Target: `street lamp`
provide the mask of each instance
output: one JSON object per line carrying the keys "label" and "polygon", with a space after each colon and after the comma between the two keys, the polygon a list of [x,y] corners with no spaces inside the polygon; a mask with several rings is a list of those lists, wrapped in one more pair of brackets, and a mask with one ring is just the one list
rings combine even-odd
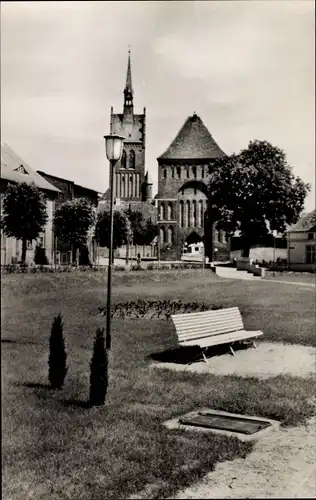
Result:
{"label": "street lamp", "polygon": [[113,245],[113,223],[114,213],[113,209],[114,205],[114,170],[116,162],[120,159],[122,154],[124,137],[115,134],[112,134],[104,136],[106,155],[110,163],[110,235],[109,256],[108,269],[107,292],[107,302],[106,325],[106,348],[110,350],[111,348],[111,300],[112,278]]}

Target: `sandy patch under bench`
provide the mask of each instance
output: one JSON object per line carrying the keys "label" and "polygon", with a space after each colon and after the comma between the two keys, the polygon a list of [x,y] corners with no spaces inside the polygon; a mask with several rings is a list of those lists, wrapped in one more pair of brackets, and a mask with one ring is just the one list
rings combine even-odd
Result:
{"label": "sandy patch under bench", "polygon": [[211,373],[217,375],[234,375],[264,379],[283,374],[302,377],[307,377],[316,373],[316,348],[306,346],[285,344],[279,343],[261,342],[257,344],[257,348],[250,347],[246,349],[236,351],[236,357],[229,353],[208,358],[208,364],[200,360],[189,365],[185,364],[166,362],[155,362],[151,366],[157,368],[167,368],[179,371],[187,370],[186,371],[202,373]]}

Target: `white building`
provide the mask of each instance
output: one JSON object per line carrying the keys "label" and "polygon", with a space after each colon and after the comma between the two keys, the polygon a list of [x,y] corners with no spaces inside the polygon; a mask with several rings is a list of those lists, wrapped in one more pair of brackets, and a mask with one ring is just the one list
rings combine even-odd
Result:
{"label": "white building", "polygon": [[316,210],[303,215],[296,224],[290,227],[287,231],[288,245],[287,249],[288,253],[288,265],[291,270],[302,271],[316,271]]}

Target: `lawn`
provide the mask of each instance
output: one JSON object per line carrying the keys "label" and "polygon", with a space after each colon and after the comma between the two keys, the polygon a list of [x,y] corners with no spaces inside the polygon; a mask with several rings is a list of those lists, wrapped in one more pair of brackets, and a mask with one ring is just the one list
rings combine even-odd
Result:
{"label": "lawn", "polygon": [[290,282],[296,282],[314,285],[316,285],[316,274],[314,273],[301,272],[275,271],[274,276],[272,271],[266,271],[265,275],[265,279],[278,280]]}
{"label": "lawn", "polygon": [[[176,345],[176,337],[171,322],[164,320],[113,320],[112,350],[110,356],[110,383],[105,407],[88,409],[85,404],[89,390],[89,363],[96,328],[105,324],[105,318],[96,314],[97,308],[105,302],[105,277],[100,273],[65,274],[11,275],[2,277],[2,421],[3,494],[6,499],[30,498],[34,500],[59,499],[91,500],[125,498],[148,487],[148,498],[164,498],[195,481],[221,461],[248,455],[253,445],[220,435],[168,430],[162,425],[163,421],[201,406],[207,406],[228,411],[246,412],[281,420],[284,425],[296,425],[314,414],[315,408],[309,401],[316,393],[314,380],[283,376],[276,377],[263,383],[253,378],[244,379],[234,376],[219,377],[212,375],[174,372],[170,370],[152,370],[150,355]],[[187,271],[117,272],[114,277],[113,301],[144,299],[176,299],[200,301],[210,305],[239,306],[247,329],[263,329],[264,339],[316,346],[314,327],[314,295],[311,291],[284,284],[279,286],[265,282],[220,279],[209,271]],[[47,386],[48,341],[53,317],[61,311],[64,319],[69,371],[63,391],[51,391]]]}

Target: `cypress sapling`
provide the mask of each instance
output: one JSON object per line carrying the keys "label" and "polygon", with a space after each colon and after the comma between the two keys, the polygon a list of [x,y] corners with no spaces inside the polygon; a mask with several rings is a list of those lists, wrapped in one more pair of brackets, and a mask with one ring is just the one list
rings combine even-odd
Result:
{"label": "cypress sapling", "polygon": [[92,358],[90,364],[90,396],[89,401],[91,406],[99,406],[104,404],[108,385],[108,354],[105,347],[104,334],[104,329],[97,328],[95,339],[94,341]]}
{"label": "cypress sapling", "polygon": [[60,312],[59,315],[55,317],[52,326],[49,344],[50,349],[49,354],[49,358],[48,362],[49,366],[49,381],[53,389],[61,389],[63,385],[68,369],[66,362],[67,360],[67,355],[65,349],[63,334],[63,324],[61,314]]}

